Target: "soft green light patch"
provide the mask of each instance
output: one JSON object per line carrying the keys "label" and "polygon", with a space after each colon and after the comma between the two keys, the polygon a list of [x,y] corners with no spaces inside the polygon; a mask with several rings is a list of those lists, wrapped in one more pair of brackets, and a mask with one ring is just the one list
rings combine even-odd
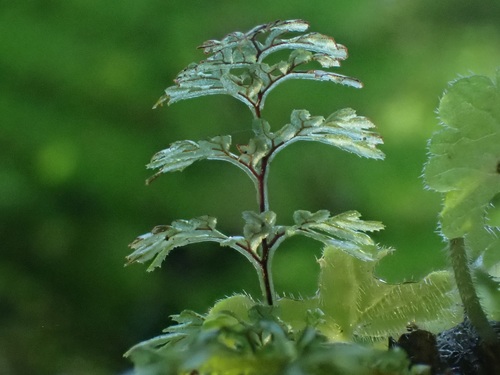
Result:
{"label": "soft green light patch", "polygon": [[393,145],[401,144],[422,136],[422,128],[427,123],[427,119],[425,115],[426,111],[426,104],[415,94],[406,91],[402,96],[400,92],[397,97],[391,98],[385,106],[381,115],[381,122],[385,124],[385,137],[391,137]]}
{"label": "soft green light patch", "polygon": [[45,145],[39,150],[36,161],[37,170],[40,177],[45,184],[56,185],[64,182],[72,176],[76,169],[78,160],[78,154],[74,143],[67,140],[54,141]]}

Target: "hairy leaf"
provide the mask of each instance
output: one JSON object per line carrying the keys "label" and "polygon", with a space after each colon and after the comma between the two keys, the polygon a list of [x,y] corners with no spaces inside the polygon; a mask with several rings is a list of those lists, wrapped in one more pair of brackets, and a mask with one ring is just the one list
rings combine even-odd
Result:
{"label": "hairy leaf", "polygon": [[124,355],[127,357],[131,355],[136,356],[141,352],[152,352],[166,345],[173,345],[193,334],[196,334],[200,329],[205,319],[205,316],[189,310],[185,310],[178,314],[171,316],[172,320],[179,324],[172,325],[163,331],[166,333],[156,337],[142,342],[129,349]]}
{"label": "hairy leaf", "polygon": [[271,132],[271,127],[265,119],[254,119],[253,124],[254,137],[250,139],[247,145],[237,145],[240,156],[231,152],[231,136],[218,136],[210,139],[196,142],[188,140],[174,142],[170,147],[155,154],[147,167],[159,171],[147,180],[148,185],[162,173],[181,171],[195,162],[206,159],[228,161],[241,169],[256,183],[255,174],[261,172],[261,161],[271,155],[269,161],[286,146],[297,141],[316,141],[351,152],[363,157],[378,159],[384,158],[383,152],[376,147],[383,143],[382,138],[370,130],[375,126],[370,120],[362,116],[358,116],[354,110],[347,108],[335,112],[327,118],[320,116],[311,116],[307,110],[293,110],[291,117],[291,121],[275,133]]}
{"label": "hairy leaf", "polygon": [[377,248],[371,237],[364,232],[378,231],[385,227],[379,222],[373,221],[364,221],[360,219],[360,214],[355,211],[349,211],[332,217],[327,210],[321,210],[315,213],[299,210],[294,213],[294,217],[295,225],[287,228],[287,235],[288,237],[298,234],[312,238],[330,246],[335,246],[355,257],[364,260],[373,260],[377,252]]}
{"label": "hairy leaf", "polygon": [[[462,320],[459,305],[459,297],[449,273],[444,271],[431,273],[420,282],[394,285],[387,284],[374,277],[373,269],[378,259],[371,261],[362,261],[346,254],[341,248],[327,247],[319,261],[321,270],[318,295],[320,308],[325,314],[325,325],[321,329],[324,334],[334,339],[344,341],[358,340],[385,339],[390,335],[396,336],[402,332],[408,323],[413,321],[421,328],[436,332],[447,329]],[[379,257],[384,256],[388,251],[381,251]]]}
{"label": "hairy leaf", "polygon": [[[173,374],[183,372],[213,373],[284,374],[314,374],[321,375],[340,371],[348,375],[373,374],[395,374],[410,375],[409,362],[404,352],[379,350],[351,343],[386,340],[389,335],[397,336],[405,331],[409,321],[420,328],[436,332],[448,328],[462,319],[458,312],[458,296],[447,272],[433,273],[417,284],[388,285],[373,278],[373,267],[376,261],[363,262],[347,255],[339,249],[328,247],[319,261],[321,269],[318,292],[315,297],[302,300],[279,298],[275,306],[261,306],[247,295],[235,295],[218,301],[206,316],[187,311],[173,318],[179,323],[167,329],[165,334],[137,345],[126,353],[134,362],[137,370],[155,374]],[[415,372],[415,367],[410,374],[423,374],[427,372]],[[316,329],[307,324],[312,321]]]}
{"label": "hairy leaf", "polygon": [[149,233],[140,236],[129,245],[135,251],[126,258],[129,264],[135,262],[144,263],[154,258],[147,270],[151,272],[154,268],[159,267],[169,252],[175,248],[195,243],[211,241],[221,243],[228,240],[228,237],[224,235],[215,229],[216,223],[216,219],[208,216],[203,216],[189,220],[179,220],[175,221],[170,225],[163,225],[157,226]]}
{"label": "hairy leaf", "polygon": [[[165,89],[165,95],[160,98],[155,107],[166,102],[170,104],[180,101],[206,95],[227,94],[243,102],[256,114],[256,108],[262,109],[267,95],[273,87],[289,79],[303,79],[332,82],[359,88],[363,86],[357,79],[322,70],[300,70],[296,68],[315,60],[324,68],[339,67],[341,60],[347,59],[347,49],[329,36],[314,32],[292,37],[282,37],[291,32],[304,33],[309,25],[301,20],[290,20],[280,21],[258,26],[247,32],[235,32],[228,35],[221,40],[209,40],[200,47],[209,57],[197,64],[193,63],[179,73],[175,80],[176,85]],[[271,54],[282,50],[292,50],[288,58],[271,65],[263,61]]]}
{"label": "hairy leaf", "polygon": [[[231,136],[228,135],[224,136],[217,136],[208,140],[204,140],[196,142],[188,140],[174,142],[170,147],[155,154],[147,167],[151,169],[158,169],[160,170],[145,182],[148,184],[155,180],[160,174],[177,171],[180,171],[198,161],[205,160],[218,160],[230,162],[244,171],[253,181],[256,177],[248,167],[248,164],[255,164],[258,160],[254,156],[245,158],[239,157],[230,151],[231,143]],[[255,150],[261,152],[261,150],[254,146]],[[243,152],[246,154],[250,152]]]}
{"label": "hairy leaf", "polygon": [[430,157],[425,169],[425,179],[431,189],[445,193],[444,205],[440,217],[442,233],[449,239],[462,237],[471,231],[474,225],[484,222],[485,209],[500,189],[500,70],[496,82],[485,76],[472,76],[459,79],[452,83],[441,100],[438,113],[441,121],[441,130],[434,134],[429,144]]}
{"label": "hairy leaf", "polygon": [[170,374],[189,373],[210,374],[217,373],[226,374],[313,375],[340,373],[347,375],[422,375],[426,372],[410,371],[409,360],[402,350],[380,350],[354,344],[328,342],[327,338],[318,331],[309,326],[299,329],[281,320],[267,307],[258,305],[246,296],[239,295],[230,297],[217,303],[205,317],[192,316],[193,322],[189,322],[192,312],[182,313],[188,321],[167,330],[185,335],[183,339],[160,344],[161,335],[156,341],[150,340],[134,347],[125,354],[135,362],[135,374]]}
{"label": "hairy leaf", "polygon": [[320,142],[329,145],[334,146],[346,151],[351,152],[363,157],[378,159],[383,159],[385,154],[376,147],[383,142],[382,138],[377,134],[369,130],[375,126],[370,120],[365,117],[356,115],[356,113],[353,109],[347,108],[335,112],[326,119],[321,116],[311,116],[309,112],[305,110],[293,110],[291,117],[291,123],[286,125],[273,135],[275,144],[281,148],[289,144],[300,140]]}

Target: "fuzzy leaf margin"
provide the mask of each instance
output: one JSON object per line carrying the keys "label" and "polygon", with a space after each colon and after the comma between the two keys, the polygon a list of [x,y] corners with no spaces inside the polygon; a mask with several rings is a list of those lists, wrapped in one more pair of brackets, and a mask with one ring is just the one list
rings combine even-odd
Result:
{"label": "fuzzy leaf margin", "polygon": [[385,227],[382,223],[375,221],[365,221],[360,219],[361,215],[358,211],[349,211],[333,216],[326,210],[321,210],[314,213],[303,210],[295,211],[293,217],[296,225],[286,228],[287,237],[299,234],[316,240],[321,242],[327,246],[335,246],[356,258],[365,261],[373,260],[377,257],[378,249],[376,245],[369,235],[364,232],[380,231]]}
{"label": "fuzzy leaf margin", "polygon": [[307,110],[294,110],[291,115],[291,122],[275,133],[276,141],[281,142],[305,140],[306,141],[315,141],[339,148],[357,155],[363,157],[375,159],[384,159],[384,153],[376,147],[383,143],[382,137],[376,133],[370,130],[376,126],[366,117],[357,115],[355,110],[350,108],[344,108],[333,113],[325,119],[323,116],[311,116]]}
{"label": "fuzzy leaf margin", "polygon": [[444,203],[440,217],[442,233],[449,239],[462,237],[471,231],[475,225],[484,223],[485,210],[500,189],[500,70],[495,81],[488,77],[475,75],[458,79],[452,83],[441,99],[438,112],[442,128],[432,136],[429,145],[429,159],[424,172],[425,179],[429,188],[445,194]]}
{"label": "fuzzy leaf margin", "polygon": [[335,112],[326,118],[322,116],[313,116],[306,110],[293,110],[290,122],[277,131],[272,133],[269,123],[263,119],[254,119],[253,124],[254,137],[250,139],[247,145],[236,145],[238,154],[231,152],[232,140],[230,135],[220,136],[196,142],[189,140],[178,141],[173,143],[167,148],[156,153],[146,168],[158,170],[153,176],[147,179],[146,184],[149,184],[162,174],[170,172],[181,171],[197,161],[206,160],[217,160],[229,162],[241,169],[256,183],[256,174],[260,173],[262,160],[269,157],[269,162],[279,152],[287,146],[298,141],[313,141],[336,147],[359,156],[374,159],[382,159],[386,156],[377,146],[384,143],[379,134],[371,130],[376,126],[366,117],[357,115],[355,109],[345,108]]}
{"label": "fuzzy leaf margin", "polygon": [[216,227],[216,218],[208,216],[202,216],[189,220],[179,220],[175,221],[170,225],[161,225],[157,226],[150,232],[136,238],[129,246],[135,251],[125,258],[129,264],[136,262],[143,263],[153,260],[146,271],[151,271],[157,267],[158,268],[172,249],[190,244],[210,241],[214,242],[223,243],[230,239],[214,228]]}
{"label": "fuzzy leaf margin", "polygon": [[[300,20],[287,20],[260,25],[247,32],[233,32],[220,40],[209,40],[200,47],[210,57],[200,62],[191,64],[178,74],[175,80],[175,85],[167,88],[164,95],[159,99],[154,108],[166,102],[170,105],[178,101],[209,95],[222,94],[230,95],[246,104],[253,112],[257,106],[262,110],[267,95],[274,86],[289,79],[301,79],[332,82],[361,89],[362,83],[357,79],[323,70],[296,70],[300,66],[316,60],[323,68],[339,67],[341,61],[347,58],[347,49],[330,37],[319,33],[313,32],[294,37],[282,38],[286,33],[303,33],[310,27],[307,22]],[[271,65],[264,61],[266,57],[275,52],[288,49],[292,50],[288,58]]]}

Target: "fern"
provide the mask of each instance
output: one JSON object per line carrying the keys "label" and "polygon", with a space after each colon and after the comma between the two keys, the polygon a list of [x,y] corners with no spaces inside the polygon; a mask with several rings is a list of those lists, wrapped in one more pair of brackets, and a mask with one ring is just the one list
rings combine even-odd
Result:
{"label": "fern", "polygon": [[[295,235],[305,235],[328,245],[335,245],[354,256],[373,260],[373,254],[365,254],[358,245],[372,243],[366,232],[383,229],[381,223],[361,221],[359,213],[351,212],[332,216],[325,210],[313,215],[302,210],[294,214],[295,226],[278,226],[275,213],[269,209],[267,183],[271,163],[278,152],[296,141],[317,141],[367,158],[382,159],[385,155],[376,147],[382,143],[381,137],[372,131],[373,123],[350,108],[339,110],[327,117],[313,116],[306,110],[293,110],[289,123],[273,133],[270,125],[261,115],[266,96],[280,83],[290,79],[304,79],[333,82],[358,87],[362,86],[359,80],[323,70],[301,70],[306,64],[317,63],[323,68],[339,67],[341,61],[347,58],[347,49],[329,37],[318,33],[305,33],[309,25],[302,20],[281,21],[259,26],[245,33],[237,32],[228,35],[220,41],[211,40],[200,46],[209,57],[198,64],[191,64],[178,75],[173,86],[166,89],[156,106],[165,102],[169,104],[206,95],[227,94],[245,103],[253,114],[252,128],[254,135],[246,145],[233,145],[229,134],[195,142],[190,140],[178,141],[154,155],[147,167],[158,170],[146,183],[151,182],[164,173],[183,170],[199,160],[219,160],[228,162],[244,171],[255,186],[259,212],[243,212],[243,236],[227,236],[215,228],[216,218],[206,217],[176,221],[170,225],[158,226],[148,233],[137,238],[131,245],[134,252],[127,258],[129,263],[153,260],[148,270],[158,267],[172,249],[192,243],[210,241],[233,248],[247,258],[256,269],[265,301],[271,306],[276,298],[270,269],[274,252],[285,239]],[[271,65],[265,62],[270,55],[283,50],[290,50],[288,58]],[[291,38],[289,33],[302,34]]]}
{"label": "fern", "polygon": [[[368,234],[385,228],[379,221],[363,221],[358,211],[331,214],[328,210],[293,212],[293,225],[279,225],[276,213],[269,208],[267,184],[271,163],[278,152],[297,141],[313,141],[336,147],[364,158],[383,159],[385,154],[377,148],[382,142],[371,121],[349,108],[338,110],[325,117],[311,114],[305,109],[293,110],[288,123],[273,132],[270,125],[261,115],[267,95],[281,83],[291,79],[301,79],[329,82],[361,88],[361,81],[330,71],[347,58],[347,49],[332,38],[315,32],[307,32],[309,24],[301,20],[289,20],[260,25],[247,32],[234,32],[219,40],[206,41],[200,48],[209,56],[201,62],[191,64],[176,76],[175,85],[167,88],[154,107],[207,95],[225,94],[245,103],[253,115],[252,126],[253,135],[246,144],[233,145],[231,136],[225,135],[197,141],[188,140],[178,141],[154,155],[147,167],[155,171],[148,184],[165,173],[181,171],[200,160],[224,160],[243,171],[253,181],[258,210],[242,212],[243,226],[240,236],[227,235],[218,229],[216,217],[204,216],[155,227],[152,231],[138,237],[130,246],[133,251],[127,258],[128,263],[149,263],[148,271],[158,268],[174,248],[201,242],[214,242],[239,252],[255,267],[260,282],[263,303],[243,293],[225,298],[216,303],[207,314],[198,314],[187,310],[173,317],[177,324],[166,329],[164,334],[136,345],[125,354],[133,360],[137,375],[164,374],[321,374],[340,373],[350,375],[430,374],[428,365],[411,365],[408,356],[397,347],[390,350],[376,349],[390,335],[399,335],[409,322],[418,322],[419,327],[436,332],[458,323],[462,318],[454,282],[448,271],[433,272],[418,283],[389,285],[375,278],[373,270],[377,262],[392,251],[379,247]],[[316,295],[299,300],[287,297],[278,298],[274,290],[271,266],[274,254],[284,240],[297,235],[305,236],[319,241],[325,248],[319,261],[321,271]],[[435,176],[437,189],[448,192],[448,181],[431,160],[426,168],[430,186]],[[487,239],[477,231],[471,232],[487,244],[482,271],[493,265],[489,248],[495,246],[492,238]],[[437,137],[431,144],[431,153],[436,160],[446,154],[447,138],[442,143]],[[451,228],[463,228],[465,224],[450,224],[442,219],[443,232]],[[492,188],[480,199],[491,199],[497,190]],[[284,59],[271,63],[279,50]]]}

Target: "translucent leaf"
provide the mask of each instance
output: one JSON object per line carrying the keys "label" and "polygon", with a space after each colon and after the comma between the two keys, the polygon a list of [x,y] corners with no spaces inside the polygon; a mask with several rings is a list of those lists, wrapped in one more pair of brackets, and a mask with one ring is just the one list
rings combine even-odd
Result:
{"label": "translucent leaf", "polygon": [[376,258],[370,261],[363,261],[351,256],[340,248],[329,246],[324,249],[323,255],[319,260],[320,269],[319,286],[316,296],[304,299],[281,298],[276,301],[277,315],[295,329],[305,329],[308,311],[321,310],[321,318],[316,327],[322,333],[330,340],[336,342],[363,342],[382,341],[385,345],[388,336],[396,337],[405,332],[408,323],[413,322],[420,328],[436,333],[448,329],[462,320],[463,316],[459,296],[450,273],[445,271],[433,272],[419,282],[394,285],[386,284],[374,276],[374,268],[379,260],[391,251],[383,249],[379,251]]}
{"label": "translucent leaf", "polygon": [[429,145],[429,159],[425,169],[425,179],[431,189],[445,193],[444,205],[440,216],[442,233],[449,238],[463,237],[475,224],[484,222],[485,209],[496,194],[500,192],[500,90],[498,84],[500,72],[496,83],[486,76],[472,76],[460,79],[452,83],[441,100],[438,113],[441,121],[441,129],[433,135]]}
{"label": "translucent leaf", "polygon": [[355,211],[350,211],[331,217],[328,211],[321,210],[315,213],[307,211],[297,211],[293,214],[296,225],[287,228],[287,235],[288,237],[298,234],[306,236],[322,242],[326,245],[335,246],[355,257],[364,260],[373,260],[377,253],[377,249],[372,239],[365,232],[377,231],[385,228],[380,222],[370,221],[364,221],[360,219],[360,214]]}
{"label": "translucent leaf", "polygon": [[309,112],[305,110],[293,110],[291,117],[291,123],[286,125],[273,135],[275,143],[281,147],[285,146],[289,143],[301,140],[310,141],[316,141],[340,148],[346,151],[351,152],[363,157],[378,159],[383,159],[385,154],[376,147],[383,142],[382,138],[377,134],[369,130],[375,126],[370,120],[365,117],[356,115],[356,113],[353,109],[347,108],[335,112],[326,119],[320,116],[311,116]]}
{"label": "translucent leaf", "polygon": [[215,229],[216,219],[208,216],[203,216],[189,220],[178,220],[169,225],[156,226],[151,232],[140,236],[129,245],[135,251],[127,257],[128,264],[136,262],[144,263],[154,258],[147,270],[151,272],[154,268],[159,267],[169,252],[175,248],[195,243],[211,241],[221,243],[229,238]]}
{"label": "translucent leaf", "polygon": [[245,374],[251,375],[270,374],[296,375],[329,374],[359,375],[363,374],[394,375],[424,375],[424,372],[415,372],[415,367],[410,371],[410,363],[405,352],[401,350],[380,350],[350,343],[333,343],[326,340],[325,336],[311,327],[297,331],[282,322],[273,315],[255,313],[263,307],[255,305],[245,312],[249,318],[242,320],[229,309],[214,313],[209,313],[204,324],[195,331],[189,333],[183,340],[154,347],[145,344],[134,348],[128,353],[135,364],[134,373],[144,375],[160,374],[164,375],[183,374],[226,374],[230,375]]}
{"label": "translucent leaf", "polygon": [[[449,328],[463,318],[458,313],[458,298],[446,272],[433,273],[419,283],[396,286],[387,285],[374,278],[372,273],[375,262],[362,262],[335,248],[327,248],[319,261],[321,269],[319,289],[316,296],[305,300],[278,299],[273,307],[258,305],[247,295],[235,295],[217,302],[207,315],[184,312],[174,318],[179,324],[166,329],[167,334],[137,345],[127,353],[133,359],[137,369],[165,374],[188,373],[237,373],[260,374],[264,373],[315,374],[320,367],[320,373],[337,373],[340,369],[343,375],[358,375],[367,371],[379,374],[410,374],[408,360],[404,352],[380,350],[354,344],[353,341],[386,341],[389,335],[397,336],[406,330],[409,321],[421,328],[435,332]],[[306,324],[311,318],[314,322],[316,330]]]}
{"label": "translucent leaf", "polygon": [[426,276],[422,281],[393,285],[383,284],[378,286],[367,283],[359,290],[368,297],[360,305],[360,320],[354,332],[355,336],[378,337],[385,339],[388,333],[395,335],[400,332],[402,327],[414,322],[418,328],[437,333],[456,324],[460,323],[463,319],[461,305],[453,277],[448,271],[435,271]]}
{"label": "translucent leaf", "polygon": [[249,295],[243,294],[236,294],[231,296],[224,298],[216,302],[214,306],[210,308],[209,312],[207,315],[206,319],[211,320],[215,316],[226,311],[228,311],[239,318],[239,320],[244,321],[250,323],[248,312],[250,308],[257,304]]}
{"label": "translucent leaf", "polygon": [[[319,261],[321,269],[318,294],[320,308],[325,314],[325,325],[319,329],[331,339],[343,341],[359,340],[361,341],[381,339],[386,340],[389,335],[396,336],[402,333],[408,323],[414,321],[420,328],[435,332],[450,328],[462,320],[459,297],[450,274],[444,271],[432,273],[418,283],[390,285],[374,278],[373,269],[378,259],[371,261],[362,261],[345,253],[341,248],[327,247]],[[379,252],[379,258],[385,255],[386,251]]]}

